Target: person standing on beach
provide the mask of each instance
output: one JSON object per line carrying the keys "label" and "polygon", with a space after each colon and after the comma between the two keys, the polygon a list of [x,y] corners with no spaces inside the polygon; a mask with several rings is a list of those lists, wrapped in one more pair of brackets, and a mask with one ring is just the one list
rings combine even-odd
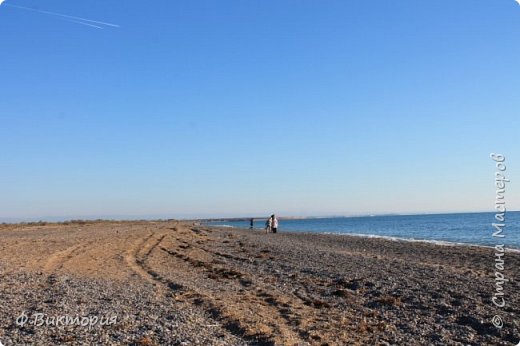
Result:
{"label": "person standing on beach", "polygon": [[278,220],[274,214],[271,216],[272,222],[271,220],[271,225],[272,233],[277,233],[278,224]]}
{"label": "person standing on beach", "polygon": [[266,234],[270,232],[271,231],[272,221],[272,217],[270,217],[266,220],[265,227]]}
{"label": "person standing on beach", "polygon": [[252,217],[250,220],[250,228],[251,230],[255,227],[253,227],[254,225],[254,220]]}

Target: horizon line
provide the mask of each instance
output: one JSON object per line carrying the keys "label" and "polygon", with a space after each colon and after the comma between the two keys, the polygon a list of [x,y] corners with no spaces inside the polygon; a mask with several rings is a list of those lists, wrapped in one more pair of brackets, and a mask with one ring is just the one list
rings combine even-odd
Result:
{"label": "horizon line", "polygon": [[[176,216],[173,214],[123,215],[86,215],[56,216],[24,217],[0,217],[0,223],[46,222],[61,222],[75,220],[80,220],[91,221],[95,220],[112,221],[133,221],[144,220],[148,221],[161,220],[178,220],[182,221],[197,220],[215,220],[220,219],[224,220],[233,219],[248,219],[252,218],[257,219],[265,218],[269,216],[258,216],[258,213],[252,214],[248,216],[240,215],[231,216],[215,215],[210,216],[208,215],[202,216],[195,215],[189,216],[185,214],[181,216]],[[292,219],[330,218],[353,217],[399,216],[437,215],[457,214],[492,213],[496,212],[493,210],[487,210],[485,211],[445,211],[405,212],[386,212],[376,213],[326,214],[312,214],[302,215],[292,214],[286,215],[279,213],[281,219]],[[506,212],[518,212],[519,210],[509,210]]]}

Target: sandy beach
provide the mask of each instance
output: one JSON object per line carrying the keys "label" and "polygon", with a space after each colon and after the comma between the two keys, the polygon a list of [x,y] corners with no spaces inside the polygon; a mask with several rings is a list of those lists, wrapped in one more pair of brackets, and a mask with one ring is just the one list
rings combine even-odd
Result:
{"label": "sandy beach", "polygon": [[[73,222],[58,224],[0,225],[0,256],[1,296],[0,341],[5,345],[35,344],[106,345],[512,345],[520,341],[520,285],[516,278],[520,277],[520,253],[505,253],[505,271],[511,280],[505,287],[506,308],[497,309],[490,300],[495,290],[493,250],[486,248],[438,245],[331,235],[282,233],[266,235],[257,231],[212,228],[191,223],[174,221],[108,222]],[[500,330],[493,326],[490,318],[500,313],[506,325]],[[91,319],[88,326],[80,325],[83,318]]]}

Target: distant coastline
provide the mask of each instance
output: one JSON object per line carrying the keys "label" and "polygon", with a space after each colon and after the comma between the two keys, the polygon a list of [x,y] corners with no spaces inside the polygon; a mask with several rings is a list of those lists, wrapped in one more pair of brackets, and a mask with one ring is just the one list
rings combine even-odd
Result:
{"label": "distant coastline", "polygon": [[[96,220],[107,221],[163,221],[172,220],[205,222],[210,221],[250,220],[253,217],[255,220],[266,219],[269,215],[260,216],[256,213],[251,216],[214,216],[208,217],[204,216],[184,215],[175,215],[175,212],[170,214],[156,214],[134,215],[113,214],[103,215],[81,215],[20,217],[0,216],[0,223],[14,224],[18,223],[39,222],[54,222],[58,223],[73,220],[79,220],[92,221]],[[442,212],[414,212],[392,213],[374,213],[315,215],[285,215],[280,212],[279,220],[285,220],[323,219],[328,218],[357,218],[370,217],[393,216],[441,215],[473,214],[486,213],[495,213],[491,210],[489,211],[464,211]],[[508,213],[520,212],[520,210],[508,210]]]}

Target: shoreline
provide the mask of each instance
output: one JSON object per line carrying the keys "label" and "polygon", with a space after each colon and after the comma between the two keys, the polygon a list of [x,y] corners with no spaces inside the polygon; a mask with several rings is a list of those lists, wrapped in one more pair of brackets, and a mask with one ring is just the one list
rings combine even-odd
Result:
{"label": "shoreline", "polygon": [[[351,233],[345,233],[329,231],[325,232],[301,231],[284,231],[283,229],[278,231],[278,233],[291,234],[319,234],[337,236],[355,237],[371,239],[381,239],[398,242],[417,243],[424,243],[441,246],[458,247],[470,247],[494,249],[495,245],[488,245],[469,243],[455,242],[439,240],[419,239],[390,236],[386,236],[373,234]],[[206,227],[220,229],[230,229],[244,231],[255,231],[262,232],[265,230],[261,228],[255,228],[251,229],[229,225],[210,225],[200,224]],[[508,252],[515,253],[520,253],[520,248],[504,246]]]}

